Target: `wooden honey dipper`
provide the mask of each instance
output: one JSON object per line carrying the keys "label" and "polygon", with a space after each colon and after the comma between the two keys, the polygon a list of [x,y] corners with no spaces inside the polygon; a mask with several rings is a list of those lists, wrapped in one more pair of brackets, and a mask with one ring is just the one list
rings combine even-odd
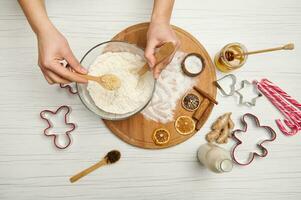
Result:
{"label": "wooden honey dipper", "polygon": [[283,50],[293,50],[294,48],[294,44],[292,43],[290,43],[283,46],[274,48],[272,48],[266,49],[254,51],[247,52],[240,54],[236,54],[232,51],[230,50],[225,52],[226,56],[226,57],[228,61],[232,61],[236,58],[241,57],[247,55],[251,55],[256,54],[269,52]]}

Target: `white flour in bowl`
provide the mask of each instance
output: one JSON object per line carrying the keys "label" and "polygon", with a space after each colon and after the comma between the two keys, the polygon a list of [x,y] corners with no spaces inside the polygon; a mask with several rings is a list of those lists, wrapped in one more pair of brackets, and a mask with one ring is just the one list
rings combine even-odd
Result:
{"label": "white flour in bowl", "polygon": [[195,79],[187,76],[183,73],[181,67],[181,63],[185,56],[185,53],[181,52],[177,52],[174,57],[170,64],[162,72],[158,80],[157,81],[155,91],[151,101],[149,104],[142,112],[145,118],[147,118],[157,122],[166,123],[173,121],[174,117],[174,111],[176,107],[178,101],[185,93],[189,89],[194,85]]}
{"label": "white flour in bowl", "polygon": [[121,86],[119,89],[111,91],[104,88],[98,83],[93,81],[88,81],[87,89],[96,106],[105,111],[111,113],[119,114],[123,114],[128,113],[134,111],[145,104],[148,100],[152,92],[153,88],[153,78],[150,72],[145,73],[139,80],[139,76],[135,72],[139,70],[145,63],[144,59],[141,56],[127,52],[109,52],[101,55],[97,57],[93,64],[89,67],[89,74],[95,76],[100,76],[106,74],[113,74],[117,76],[121,81]]}

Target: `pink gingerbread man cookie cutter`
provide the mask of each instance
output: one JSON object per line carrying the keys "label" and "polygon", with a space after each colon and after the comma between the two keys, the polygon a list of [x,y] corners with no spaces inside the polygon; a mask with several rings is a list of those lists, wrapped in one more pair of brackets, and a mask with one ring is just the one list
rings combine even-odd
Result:
{"label": "pink gingerbread man cookie cutter", "polygon": [[[241,120],[243,127],[242,129],[237,129],[232,132],[232,139],[236,142],[233,147],[231,153],[232,160],[237,164],[243,166],[250,165],[255,158],[256,157],[266,157],[268,154],[268,150],[262,145],[268,142],[271,142],[275,140],[277,136],[276,132],[269,126],[261,125],[259,119],[254,115],[250,113],[247,113],[242,116]],[[247,117],[255,121],[256,126],[264,129],[269,133],[270,137],[269,139],[266,139],[258,143],[257,144],[257,145],[261,152],[261,154],[260,154],[256,152],[251,152],[249,158],[246,162],[243,162],[239,161],[235,155],[236,150],[238,146],[239,146],[243,143],[236,135],[236,133],[241,132],[246,134],[248,130],[248,125],[245,119]]]}
{"label": "pink gingerbread man cookie cutter", "polygon": [[77,88],[74,86],[69,85],[71,84],[59,84],[59,87],[63,89],[66,89],[70,94],[74,95],[78,93]]}
{"label": "pink gingerbread man cookie cutter", "polygon": [[[75,130],[76,126],[74,123],[72,123],[68,122],[68,118],[70,111],[71,113],[71,109],[69,106],[65,105],[62,106],[60,106],[56,111],[52,111],[47,109],[40,112],[40,118],[46,121],[48,125],[44,130],[43,132],[45,136],[54,138],[53,139],[53,142],[56,148],[57,147],[59,149],[65,149],[70,146],[72,142],[71,133],[72,132]],[[49,128],[50,130],[53,126],[51,122],[51,121],[44,115],[48,113],[55,115],[61,111],[62,110],[66,110],[65,114],[64,115],[64,121],[65,125],[70,126],[71,128],[65,132],[65,133],[67,140],[66,144],[62,145],[59,142],[58,138],[58,134],[52,133],[49,132]]]}
{"label": "pink gingerbread man cookie cutter", "polygon": [[[78,94],[78,92],[77,88],[76,83],[72,82],[68,83],[65,84],[61,83],[60,82],[59,87],[62,89],[66,89],[68,93],[69,92],[72,95]],[[68,70],[73,72],[74,70],[70,67],[66,61],[62,61],[62,63]]]}

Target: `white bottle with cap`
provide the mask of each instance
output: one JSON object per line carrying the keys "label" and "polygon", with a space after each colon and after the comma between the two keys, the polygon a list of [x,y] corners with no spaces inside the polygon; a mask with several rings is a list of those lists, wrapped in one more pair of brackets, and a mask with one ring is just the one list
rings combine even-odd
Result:
{"label": "white bottle with cap", "polygon": [[201,163],[210,170],[216,173],[220,173],[229,172],[231,171],[233,167],[233,163],[230,154],[230,152],[223,148],[211,143],[206,143],[201,146],[198,150],[198,158]]}

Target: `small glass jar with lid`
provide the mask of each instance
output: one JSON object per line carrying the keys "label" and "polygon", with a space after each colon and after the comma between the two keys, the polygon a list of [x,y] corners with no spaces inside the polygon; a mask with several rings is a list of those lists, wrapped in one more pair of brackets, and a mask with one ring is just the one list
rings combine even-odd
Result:
{"label": "small glass jar with lid", "polygon": [[214,62],[218,70],[221,70],[219,71],[227,73],[242,67],[245,63],[246,61],[248,56],[246,55],[247,51],[246,47],[243,44],[239,43],[230,43],[225,46],[217,53],[215,57]]}

